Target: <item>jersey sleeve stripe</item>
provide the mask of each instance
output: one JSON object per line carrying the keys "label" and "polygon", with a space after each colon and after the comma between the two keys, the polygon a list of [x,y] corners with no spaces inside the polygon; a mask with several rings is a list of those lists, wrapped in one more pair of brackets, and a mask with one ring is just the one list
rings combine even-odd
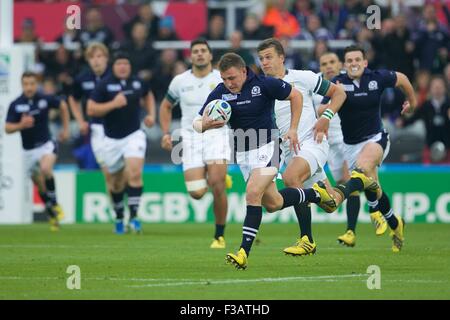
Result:
{"label": "jersey sleeve stripe", "polygon": [[171,92],[167,92],[166,96],[165,97],[170,103],[174,104],[179,101],[178,100],[178,99],[174,97],[174,96],[169,93]]}
{"label": "jersey sleeve stripe", "polygon": [[318,93],[317,92],[319,89],[322,82],[322,77],[319,77],[315,87],[313,91],[314,93]]}
{"label": "jersey sleeve stripe", "polygon": [[329,81],[325,79],[323,79],[316,93],[320,95],[325,96],[330,86],[331,85]]}

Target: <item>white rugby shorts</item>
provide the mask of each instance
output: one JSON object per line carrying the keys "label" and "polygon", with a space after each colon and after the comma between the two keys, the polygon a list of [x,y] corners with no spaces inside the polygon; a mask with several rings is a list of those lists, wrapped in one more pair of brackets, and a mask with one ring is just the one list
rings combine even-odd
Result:
{"label": "white rugby shorts", "polygon": [[146,151],[147,141],[145,132],[141,130],[138,130],[121,139],[115,139],[105,136],[103,141],[104,145],[103,149],[104,153],[104,164],[107,168],[110,173],[115,173],[122,169],[125,165],[125,158],[140,158],[144,159]]}
{"label": "white rugby shorts", "polygon": [[224,160],[228,163],[231,158],[230,135],[230,129],[225,126],[225,127],[207,130],[203,133],[199,133],[195,131],[189,131],[185,130],[182,135],[182,158],[183,170],[185,171],[196,168],[206,166],[208,162]]}

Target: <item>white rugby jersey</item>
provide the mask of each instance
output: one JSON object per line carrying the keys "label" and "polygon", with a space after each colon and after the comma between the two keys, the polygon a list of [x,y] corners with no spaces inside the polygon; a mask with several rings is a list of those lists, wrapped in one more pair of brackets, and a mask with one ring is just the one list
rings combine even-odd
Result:
{"label": "white rugby jersey", "polygon": [[[305,70],[299,70],[287,69],[283,80],[291,84],[295,88],[301,92],[303,96],[303,105],[302,112],[298,128],[298,137],[300,142],[309,139],[313,138],[313,127],[317,119],[317,113],[312,99],[314,94],[319,94],[323,95],[327,92],[330,85],[330,82],[311,71]],[[275,104],[275,111],[276,123],[281,135],[286,134],[290,126],[291,117],[290,100],[281,101],[276,99]]]}
{"label": "white rugby jersey", "polygon": [[166,98],[173,104],[179,101],[182,115],[181,122],[181,128],[192,132],[194,131],[192,124],[194,119],[198,114],[211,91],[222,81],[219,70],[213,70],[206,76],[202,78],[199,78],[194,75],[191,69],[190,69],[173,78],[169,86]]}
{"label": "white rugby jersey", "polygon": [[[339,143],[343,143],[343,136],[341,128],[341,121],[339,116],[337,112],[331,120],[329,125],[328,136],[327,138],[330,145],[336,144]],[[313,101],[316,111],[319,107],[322,101],[323,97],[322,95],[315,94],[313,97]],[[322,73],[318,73],[319,76],[322,76]]]}

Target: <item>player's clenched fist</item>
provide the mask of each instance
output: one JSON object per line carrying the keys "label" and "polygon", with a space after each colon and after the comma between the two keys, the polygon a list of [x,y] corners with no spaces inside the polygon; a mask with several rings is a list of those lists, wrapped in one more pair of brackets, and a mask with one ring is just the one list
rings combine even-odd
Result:
{"label": "player's clenched fist", "polygon": [[116,107],[116,108],[120,108],[126,106],[127,104],[127,100],[124,94],[123,93],[119,93],[114,97],[113,102]]}
{"label": "player's clenched fist", "polygon": [[172,142],[171,136],[170,134],[166,134],[162,137],[161,142],[161,147],[166,150],[170,151],[172,148],[173,147]]}
{"label": "player's clenched fist", "polygon": [[26,129],[30,128],[34,126],[34,117],[31,116],[27,114],[22,114],[20,123],[22,128],[25,129]]}

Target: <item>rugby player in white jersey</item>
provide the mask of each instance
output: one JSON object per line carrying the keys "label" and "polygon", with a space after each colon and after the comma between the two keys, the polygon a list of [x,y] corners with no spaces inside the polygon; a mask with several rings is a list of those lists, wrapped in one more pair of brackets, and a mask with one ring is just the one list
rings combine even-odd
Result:
{"label": "rugby player in white jersey", "polygon": [[219,71],[212,69],[212,51],[205,39],[197,39],[191,42],[191,52],[192,68],[177,76],[171,81],[167,93],[160,106],[160,125],[163,132],[161,143],[162,147],[167,150],[172,150],[172,137],[170,129],[172,117],[172,108],[176,103],[180,104],[182,114],[181,125],[182,149],[182,163],[187,190],[192,198],[199,199],[203,197],[210,187],[213,194],[213,206],[215,218],[215,233],[211,248],[225,248],[224,230],[226,221],[227,209],[227,203],[226,186],[231,187],[231,179],[227,174],[227,164],[230,160],[231,152],[229,141],[228,126],[211,130],[204,133],[197,133],[192,126],[193,121],[212,90],[222,81]]}
{"label": "rugby player in white jersey", "polygon": [[[295,153],[289,149],[289,141],[284,141],[281,145],[283,162],[286,167],[282,175],[286,187],[311,187],[316,181],[327,180],[323,169],[328,157],[329,148],[322,122],[329,122],[328,118],[322,117],[315,126],[317,115],[312,99],[314,94],[332,97],[332,103],[328,106],[335,114],[345,100],[346,96],[343,89],[327,80],[322,78],[311,71],[286,69],[284,65],[285,52],[281,44],[277,39],[269,38],[260,43],[257,50],[263,72],[268,76],[279,78],[289,83],[303,94],[303,107],[298,128],[298,135],[300,143],[300,152]],[[306,255],[315,253],[316,245],[312,238],[311,225],[311,209],[308,203],[294,205],[294,207],[300,228],[300,237],[295,245],[284,249],[285,254],[296,255]],[[290,101],[275,100],[275,113],[276,123],[282,137],[289,128],[291,118]]]}

